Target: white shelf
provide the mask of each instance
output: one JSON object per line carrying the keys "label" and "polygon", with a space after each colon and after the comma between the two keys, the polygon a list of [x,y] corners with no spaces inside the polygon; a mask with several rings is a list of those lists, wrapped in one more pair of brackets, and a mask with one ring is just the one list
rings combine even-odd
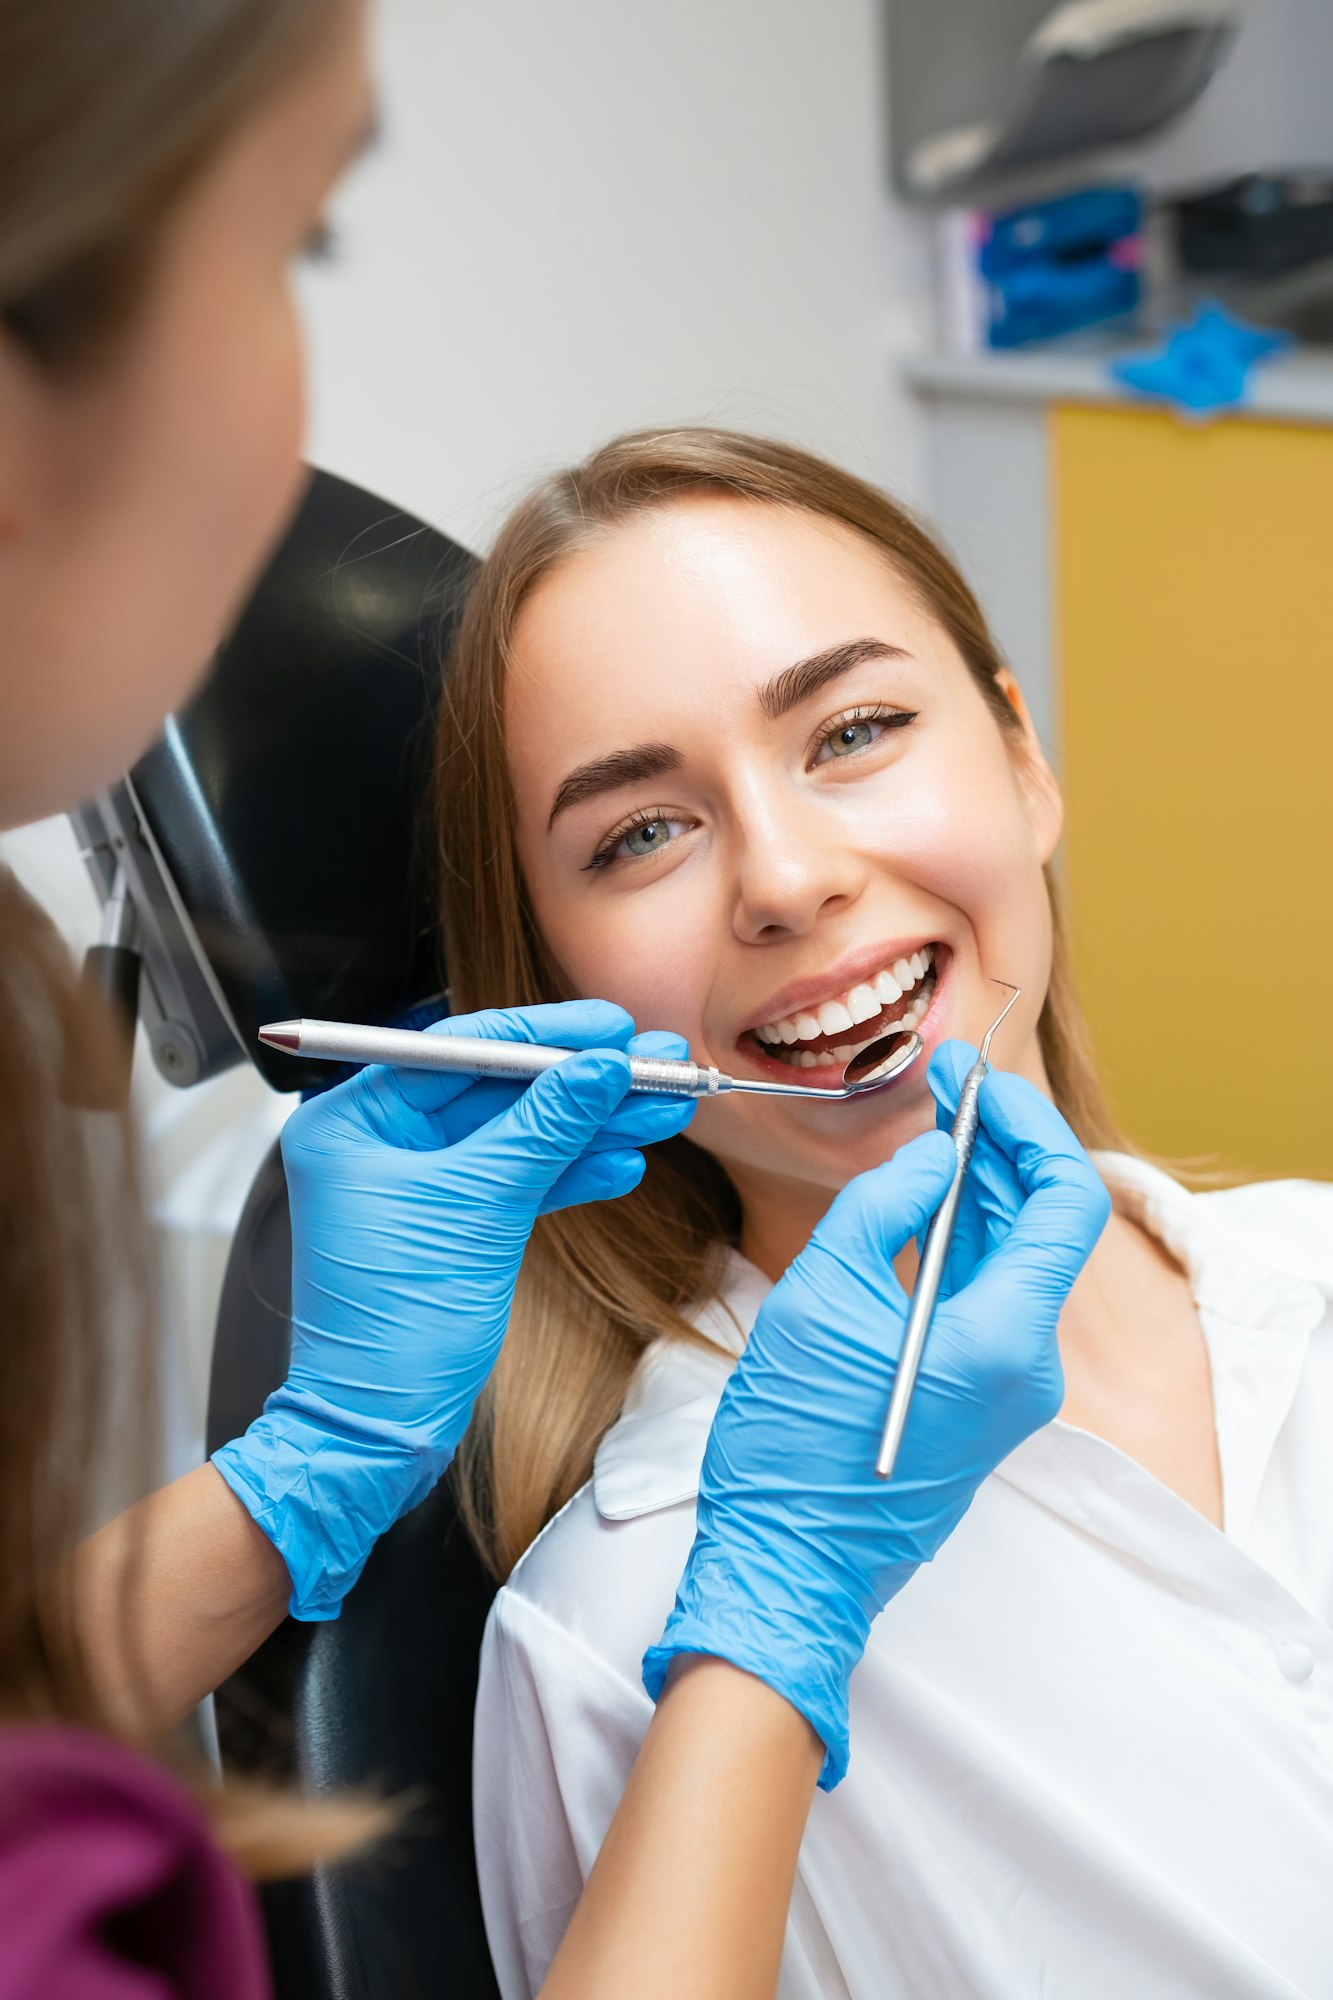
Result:
{"label": "white shelf", "polygon": [[[1146,345],[1084,339],[1012,351],[969,354],[924,353],[899,358],[903,378],[918,396],[933,398],[1047,403],[1136,404],[1146,408],[1169,408],[1160,399],[1140,397],[1114,380],[1109,373],[1110,360],[1151,351]],[[1307,347],[1259,363],[1251,378],[1245,402],[1240,407],[1206,414],[1202,422],[1214,416],[1266,419],[1333,425],[1333,348]]]}

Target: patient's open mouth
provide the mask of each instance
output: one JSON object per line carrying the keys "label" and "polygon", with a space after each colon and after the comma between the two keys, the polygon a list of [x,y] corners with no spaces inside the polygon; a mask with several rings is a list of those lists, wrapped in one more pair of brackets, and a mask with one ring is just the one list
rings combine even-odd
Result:
{"label": "patient's open mouth", "polygon": [[809,1069],[845,1066],[859,1051],[894,1029],[915,1030],[930,1008],[937,984],[937,946],[929,943],[847,990],[812,1007],[746,1031],[740,1038],[741,1046],[757,1044],[761,1056],[794,1068]]}

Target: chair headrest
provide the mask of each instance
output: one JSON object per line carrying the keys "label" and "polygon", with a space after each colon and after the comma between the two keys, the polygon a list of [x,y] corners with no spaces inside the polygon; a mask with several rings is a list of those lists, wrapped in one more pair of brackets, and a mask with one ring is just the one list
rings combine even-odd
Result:
{"label": "chair headrest", "polygon": [[[129,876],[144,935],[145,1013],[159,1066],[172,1075],[155,1033],[184,1010],[191,1055],[177,1081],[195,1081],[245,1054],[276,1089],[311,1088],[329,1082],[329,1066],[292,1058],[256,1042],[260,1024],[304,1015],[382,1023],[399,1018],[443,990],[444,972],[438,938],[429,789],[440,664],[477,565],[474,557],[429,527],[350,483],[316,471],[299,513],[201,689],[117,789],[76,818],[99,887],[106,888],[96,860],[106,821],[133,811],[139,856]],[[165,963],[184,949],[197,961],[187,968]]]}

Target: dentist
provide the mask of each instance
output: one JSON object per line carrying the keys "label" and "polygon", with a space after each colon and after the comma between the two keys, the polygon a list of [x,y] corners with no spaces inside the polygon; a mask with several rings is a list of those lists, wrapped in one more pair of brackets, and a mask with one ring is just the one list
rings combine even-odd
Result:
{"label": "dentist", "polygon": [[[426,1494],[448,1464],[501,1344],[523,1247],[539,1213],[626,1193],[642,1174],[641,1148],[682,1128],[691,1106],[628,1095],[628,1052],[667,1045],[600,1001],[479,1015],[439,1030],[558,1042],[584,1052],[506,1101],[461,1080],[369,1070],[295,1114],[283,1135],[293,1221],[293,1345],[289,1378],[241,1439],[82,1540],[96,1482],[113,1473],[148,1316],[136,1285],[130,1135],[65,1109],[58,1093],[70,976],[42,915],[0,871],[0,2000],[171,1993],[251,1998],[269,1991],[255,1906],[229,1854],[287,1867],[339,1852],[385,1824],[382,1810],[188,1791],[148,1751],[286,1617],[334,1618],[378,1535]],[[72,805],[130,765],[198,676],[281,532],[301,485],[302,353],[290,275],[372,122],[365,0],[0,0],[0,826]],[[1053,1107],[1015,1079],[993,1077],[984,1089],[982,1258],[945,1303],[913,1411],[919,1477],[884,1487],[871,1470],[906,1307],[892,1261],[923,1227],[950,1176],[951,1144],[930,1133],[845,1191],[765,1306],[718,1415],[703,1474],[699,1538],[648,1678],[660,1704],[625,1799],[545,1989],[548,1995],[772,1995],[800,1835],[816,1782],[835,1783],[848,1755],[848,1683],[875,1615],[954,1528],[986,1473],[1060,1405],[1056,1319],[1106,1216],[1105,1191]],[[946,1050],[935,1083],[946,1111],[960,1078]]]}

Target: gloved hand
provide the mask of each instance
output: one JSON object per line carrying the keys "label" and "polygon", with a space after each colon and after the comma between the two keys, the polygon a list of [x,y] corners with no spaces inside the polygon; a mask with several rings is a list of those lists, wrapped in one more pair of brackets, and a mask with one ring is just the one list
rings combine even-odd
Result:
{"label": "gloved hand", "polygon": [[[999,1146],[991,1145],[974,1158],[965,1183],[942,1285],[943,1297],[964,1285],[983,1257],[1003,1240],[1023,1203],[1024,1191],[1014,1162]],[[937,1105],[937,1129],[950,1132],[965,1079],[978,1058],[977,1048],[956,1038],[940,1044],[931,1060],[927,1077]],[[1013,1080],[1000,1072],[992,1072],[983,1087],[989,1105],[1005,1097]]]}
{"label": "gloved hand", "polygon": [[764,1302],[714,1420],[701,1475],[695,1540],[663,1639],[644,1658],[644,1683],[655,1699],[673,1657],[686,1652],[724,1657],[770,1684],[806,1716],[826,1745],[821,1787],[839,1782],[848,1758],[848,1685],[876,1615],[957,1526],[982,1481],[1026,1436],[1058,1414],[1064,1390],[1055,1330],[1060,1310],[1108,1217],[1109,1197],[1081,1147],[1051,1103],[1020,1078],[992,1075],[982,1088],[975,1162],[996,1186],[1011,1175],[1018,1191],[1012,1215],[968,1277],[936,1308],[893,1478],[882,1482],[874,1470],[908,1308],[892,1259],[927,1225],[951,1178],[955,1153],[947,1135],[925,1133],[842,1191],[804,1249]]}
{"label": "gloved hand", "polygon": [[628,1053],[675,1056],[687,1053],[678,1036],[634,1033],[631,1017],[607,1002],[582,1001],[452,1018],[430,1030],[588,1049],[527,1085],[434,1072],[369,1068],[293,1112],[281,1136],[292,1220],[292,1351],[287,1379],[243,1437],[221,1448],[212,1461],[285,1559],[292,1578],[291,1612],[300,1619],[333,1618],[380,1534],[426,1495],[446,1469],[501,1347],[520,1263],[538,1214],[629,1192],[645,1170],[639,1147],[683,1130],[694,1110],[692,1099],[629,1093]]}

